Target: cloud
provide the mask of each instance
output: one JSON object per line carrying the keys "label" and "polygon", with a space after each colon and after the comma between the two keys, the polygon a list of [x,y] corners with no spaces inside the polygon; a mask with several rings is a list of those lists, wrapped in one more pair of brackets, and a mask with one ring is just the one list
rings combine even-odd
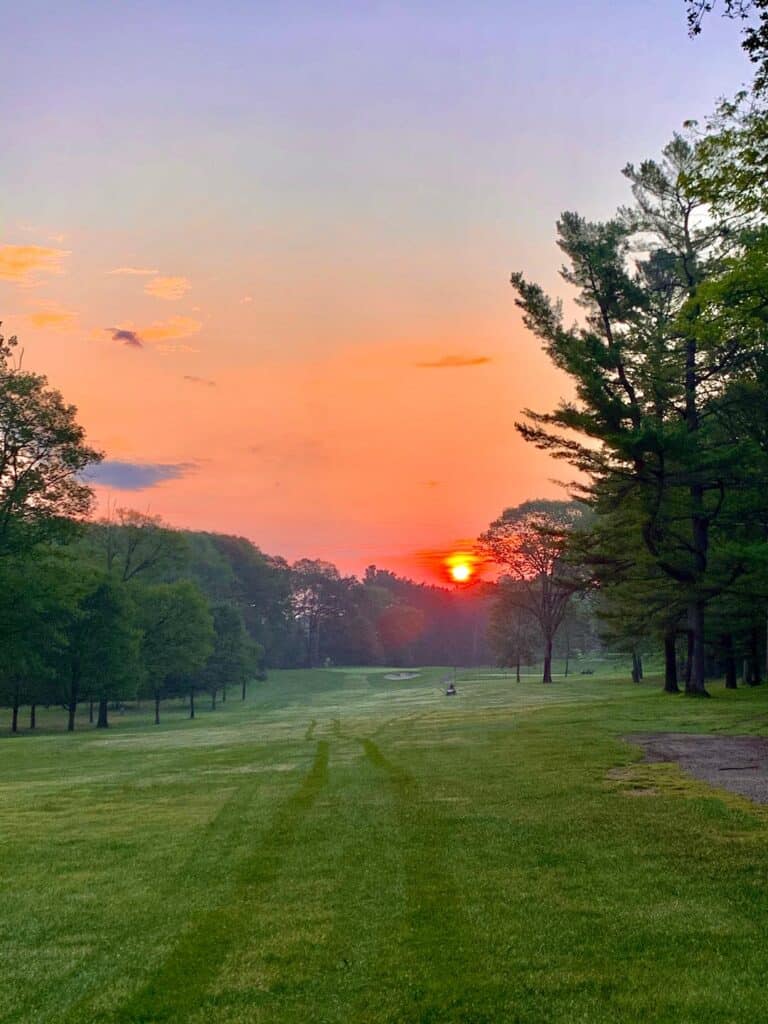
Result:
{"label": "cloud", "polygon": [[186,277],[158,276],[147,282],[144,289],[145,293],[165,300],[176,300],[182,298],[186,292],[190,291],[191,283]]}
{"label": "cloud", "polygon": [[114,328],[105,328],[105,331],[112,334],[112,340],[124,343],[129,346],[140,348],[143,347],[143,342],[137,332],[129,329],[112,327]]}
{"label": "cloud", "polygon": [[[163,321],[156,321],[144,328],[134,326],[130,324],[103,329],[111,334],[113,341],[121,342],[130,346],[140,348],[146,343],[163,343],[171,340],[185,338],[197,333],[202,327],[202,322],[186,316],[175,316]],[[181,346],[162,344],[157,344],[158,350],[166,352],[179,351],[196,351],[188,346]]]}
{"label": "cloud", "polygon": [[119,267],[106,272],[110,275],[148,276],[154,275],[158,273],[157,269],[126,266],[127,267]]}
{"label": "cloud", "polygon": [[217,383],[213,380],[193,375],[184,375],[183,379],[188,382],[203,385],[210,387],[215,387]]}
{"label": "cloud", "polygon": [[164,321],[156,321],[148,327],[139,331],[141,338],[149,342],[157,342],[188,337],[199,332],[203,326],[201,321],[186,316],[176,315]]}
{"label": "cloud", "polygon": [[0,246],[0,279],[12,281],[21,284],[31,283],[36,273],[49,273],[56,274],[63,273],[62,260],[71,253],[65,250],[31,245],[19,246],[13,245]]}
{"label": "cloud", "polygon": [[76,325],[78,315],[75,311],[66,309],[54,303],[50,303],[30,312],[26,317],[27,322],[32,326],[41,329],[56,331],[69,331]]}
{"label": "cloud", "polygon": [[253,302],[253,297],[249,295],[248,295],[241,298],[240,301],[241,304],[249,304]]}
{"label": "cloud", "polygon": [[166,481],[180,479],[197,468],[195,463],[184,462],[178,463],[145,463],[120,460],[105,460],[97,466],[89,469],[85,475],[87,482],[121,490],[136,491],[154,487]]}
{"label": "cloud", "polygon": [[447,355],[435,361],[421,362],[414,364],[417,368],[458,368],[476,366],[486,364],[492,361],[490,357],[486,356],[477,356]]}

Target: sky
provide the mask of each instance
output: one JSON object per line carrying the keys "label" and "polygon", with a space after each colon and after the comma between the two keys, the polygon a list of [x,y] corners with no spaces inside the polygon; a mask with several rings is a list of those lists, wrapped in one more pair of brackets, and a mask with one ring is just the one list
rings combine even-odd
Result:
{"label": "sky", "polygon": [[697,40],[687,38],[683,0],[609,0],[376,2],[201,0],[118,3],[31,0],[3,13],[3,210],[0,222],[0,312],[6,332],[20,335],[26,367],[43,373],[77,408],[90,440],[106,453],[94,480],[101,511],[119,505],[159,515],[174,526],[243,535],[270,554],[327,559],[355,574],[371,563],[422,579],[436,579],[443,554],[464,549],[505,508],[536,497],[563,497],[569,470],[527,445],[514,432],[524,407],[547,410],[570,389],[521,324],[508,278],[514,269],[561,294],[553,224],[564,208],[603,219],[629,197],[621,166],[656,154],[685,119],[703,116],[750,77],[735,25],[713,17]]}

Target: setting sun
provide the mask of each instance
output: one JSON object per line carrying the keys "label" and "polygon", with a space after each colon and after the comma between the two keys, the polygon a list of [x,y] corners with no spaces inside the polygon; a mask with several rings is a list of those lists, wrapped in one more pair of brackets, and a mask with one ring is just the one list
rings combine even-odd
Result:
{"label": "setting sun", "polygon": [[472,554],[464,551],[460,551],[452,554],[445,558],[444,564],[447,569],[450,579],[456,583],[464,583],[469,581],[475,572],[475,559]]}

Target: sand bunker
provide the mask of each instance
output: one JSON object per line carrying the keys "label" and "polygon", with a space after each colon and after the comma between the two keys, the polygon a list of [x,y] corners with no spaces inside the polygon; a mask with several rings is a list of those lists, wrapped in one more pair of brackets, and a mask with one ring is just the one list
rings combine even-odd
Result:
{"label": "sand bunker", "polygon": [[676,762],[684,770],[696,778],[716,787],[723,788],[743,796],[757,803],[768,803],[768,738],[755,736],[694,735],[679,733],[646,733],[625,736],[624,740],[643,747],[647,763]]}
{"label": "sand bunker", "polygon": [[413,679],[418,677],[420,673],[416,672],[401,672],[397,673],[391,673],[385,674],[384,678],[393,681],[401,681]]}

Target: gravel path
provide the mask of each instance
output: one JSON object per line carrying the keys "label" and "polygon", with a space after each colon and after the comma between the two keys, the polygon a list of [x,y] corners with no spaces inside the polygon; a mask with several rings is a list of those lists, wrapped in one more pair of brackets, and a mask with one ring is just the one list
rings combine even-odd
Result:
{"label": "gravel path", "polygon": [[693,776],[714,786],[732,791],[757,803],[768,803],[768,738],[755,736],[694,735],[679,733],[645,733],[625,736],[624,740],[644,748],[646,762],[675,762]]}

